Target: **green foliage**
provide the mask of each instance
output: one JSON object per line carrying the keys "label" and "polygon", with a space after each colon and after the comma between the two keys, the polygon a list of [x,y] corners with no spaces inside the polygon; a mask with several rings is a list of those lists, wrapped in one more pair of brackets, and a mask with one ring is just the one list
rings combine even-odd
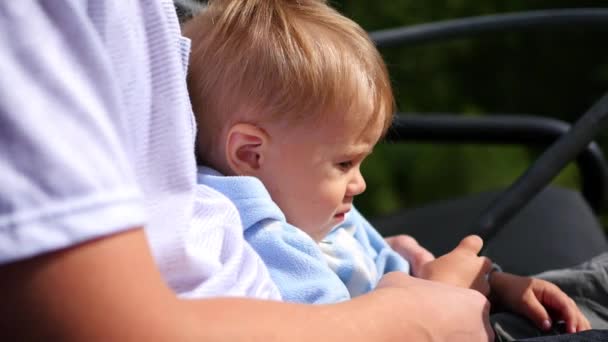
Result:
{"label": "green foliage", "polygon": [[[382,144],[377,147],[375,151],[362,166],[368,187],[365,193],[357,197],[357,206],[367,214],[373,216],[392,212],[401,208],[421,206],[428,203],[457,197],[467,194],[503,188],[510,184],[521,174],[534,158],[527,149],[520,147],[466,145],[390,144]],[[578,187],[578,172],[575,165],[571,164],[556,177],[555,183],[561,186],[570,187]]]}
{"label": "green foliage", "polygon": [[[388,65],[400,111],[416,113],[439,112],[461,114],[489,115],[496,113],[530,114],[557,118],[572,122],[608,89],[608,45],[604,44],[606,32],[601,30],[591,31],[572,27],[565,29],[542,29],[504,34],[485,34],[472,38],[425,45],[385,49],[381,51]],[[424,145],[380,145],[365,164],[363,170],[369,189],[356,201],[359,208],[369,215],[381,214],[405,207],[419,206],[429,202],[502,187],[512,183],[539,153],[520,147]],[[368,31],[470,16],[547,8],[588,7],[605,5],[605,1],[560,1],[442,0],[415,1],[411,0],[369,1],[365,0],[336,0],[330,2],[343,13],[362,25]],[[555,180],[559,185],[578,187],[578,174],[575,166],[570,166]],[[602,135],[599,140],[605,151],[608,147],[608,138]]]}

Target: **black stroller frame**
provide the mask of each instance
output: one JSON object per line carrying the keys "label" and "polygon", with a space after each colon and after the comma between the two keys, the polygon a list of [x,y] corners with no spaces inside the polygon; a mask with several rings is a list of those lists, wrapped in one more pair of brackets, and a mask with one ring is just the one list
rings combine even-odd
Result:
{"label": "black stroller frame", "polygon": [[[444,114],[398,115],[386,139],[391,143],[418,142],[500,144],[516,144],[528,146],[550,146],[526,172],[510,187],[503,192],[478,194],[469,198],[457,199],[376,219],[372,221],[384,235],[404,233],[411,234],[434,253],[442,254],[448,251],[463,237],[472,233],[480,234],[486,241],[485,253],[512,273],[531,274],[545,270],[571,266],[608,250],[605,234],[595,216],[605,207],[608,193],[608,164],[598,144],[593,141],[608,117],[608,94],[600,100],[572,126],[562,121],[528,115],[496,115],[481,117],[460,117]],[[608,9],[558,9],[474,17],[373,32],[369,34],[380,48],[401,45],[410,45],[471,36],[482,33],[527,30],[540,27],[570,26],[608,29]],[[546,186],[567,163],[575,159],[581,175],[581,194],[569,190]]]}

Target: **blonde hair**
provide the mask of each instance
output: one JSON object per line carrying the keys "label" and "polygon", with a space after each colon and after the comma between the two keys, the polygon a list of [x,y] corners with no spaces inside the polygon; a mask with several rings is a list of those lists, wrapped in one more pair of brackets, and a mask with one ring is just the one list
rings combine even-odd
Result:
{"label": "blonde hair", "polygon": [[291,122],[307,118],[321,118],[325,115],[359,115],[369,121],[383,120],[384,133],[392,120],[394,101],[386,67],[379,53],[363,29],[351,20],[341,15],[321,0],[210,0],[208,8],[185,24],[183,28],[184,34],[192,40],[192,50],[189,70],[188,85],[194,111],[199,124],[198,153],[204,163],[223,129],[237,122],[262,123],[266,121],[287,119]]}

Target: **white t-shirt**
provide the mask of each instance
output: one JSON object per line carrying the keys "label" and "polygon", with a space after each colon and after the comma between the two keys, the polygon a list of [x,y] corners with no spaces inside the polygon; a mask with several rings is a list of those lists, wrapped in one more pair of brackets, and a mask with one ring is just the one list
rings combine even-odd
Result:
{"label": "white t-shirt", "polygon": [[[74,245],[80,242],[139,226],[144,226],[157,264],[169,285],[183,296],[244,295],[278,299],[278,294],[259,258],[243,240],[242,229],[236,210],[226,198],[208,189],[196,189],[193,147],[195,127],[185,84],[185,69],[190,43],[181,36],[172,1],[144,0],[55,0],[51,1],[0,1],[0,182],[0,263],[6,263]],[[202,214],[193,219],[194,211]]]}

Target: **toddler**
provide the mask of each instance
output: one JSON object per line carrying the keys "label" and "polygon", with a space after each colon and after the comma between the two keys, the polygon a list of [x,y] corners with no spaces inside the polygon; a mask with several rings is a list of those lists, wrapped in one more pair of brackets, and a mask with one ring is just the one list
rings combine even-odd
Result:
{"label": "toddler", "polygon": [[[327,303],[343,301],[372,290],[381,278],[394,271],[402,272],[404,276],[410,272],[408,261],[391,249],[383,239],[353,207],[353,198],[366,189],[359,167],[391,124],[394,102],[387,70],[379,53],[363,29],[319,0],[210,0],[208,8],[184,25],[184,34],[193,40],[188,85],[199,130],[197,135],[198,181],[224,194],[234,202],[240,213],[246,239],[264,260],[284,299],[288,301],[308,303]],[[590,325],[569,297],[552,284],[541,280],[501,273],[487,277],[492,265],[487,258],[477,256],[482,243],[477,237],[468,237],[452,252],[425,264],[416,274],[424,278],[477,289],[487,296],[492,288],[491,299],[529,318],[545,330],[551,326],[547,309],[568,323],[571,331],[587,329]]]}

